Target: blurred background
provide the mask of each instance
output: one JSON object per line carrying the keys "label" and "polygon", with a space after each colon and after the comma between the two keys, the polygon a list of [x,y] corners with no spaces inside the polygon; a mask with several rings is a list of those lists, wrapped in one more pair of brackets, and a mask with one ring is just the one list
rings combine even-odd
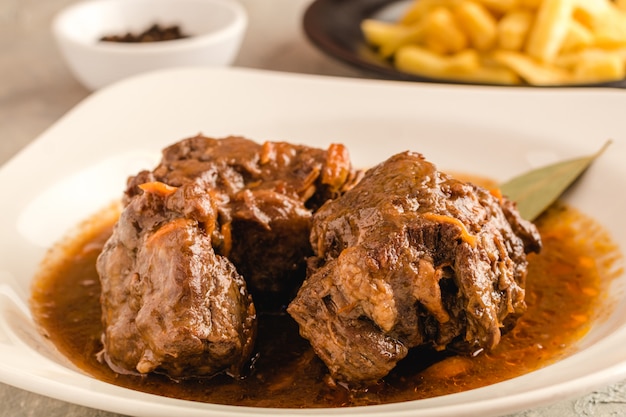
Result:
{"label": "blurred background", "polygon": [[[75,80],[65,65],[52,37],[50,25],[55,14],[77,0],[0,0],[0,164],[4,163],[19,150],[90,93]],[[239,54],[235,62],[236,66],[315,74],[323,74],[345,76],[367,76],[327,57],[309,43],[301,29],[301,17],[311,0],[240,0],[241,4],[247,9],[250,19],[248,29]]]}

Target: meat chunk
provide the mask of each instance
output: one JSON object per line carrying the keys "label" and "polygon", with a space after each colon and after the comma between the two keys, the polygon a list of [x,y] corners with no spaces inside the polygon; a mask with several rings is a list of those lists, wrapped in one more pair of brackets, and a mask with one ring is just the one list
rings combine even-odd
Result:
{"label": "meat chunk", "polygon": [[245,278],[256,305],[262,309],[285,305],[295,294],[305,276],[306,258],[312,254],[308,239],[313,211],[327,200],[338,197],[357,180],[359,173],[352,169],[347,149],[342,145],[332,145],[326,150],[280,142],[266,142],[261,145],[241,137],[218,139],[197,136],[176,143],[164,150],[161,163],[151,172],[145,170],[130,180],[126,193],[128,199],[142,192],[138,186],[144,182],[159,181],[175,187],[201,178],[216,202],[218,221],[221,227],[215,229],[212,238],[216,252],[228,258]]}
{"label": "meat chunk", "polygon": [[223,371],[239,376],[254,347],[258,299],[285,305],[294,294],[304,277],[306,258],[312,254],[308,239],[313,211],[325,201],[341,194],[356,178],[344,146],[332,145],[327,151],[303,146],[268,142],[262,145],[240,137],[217,139],[198,136],[177,142],[164,150],[161,162],[153,171],[142,171],[130,179],[124,196],[124,210],[97,263],[102,286],[101,300],[104,327],[102,356],[115,371],[136,373],[161,372],[175,378],[194,376],[210,376]]}
{"label": "meat chunk", "polygon": [[144,184],[145,192],[132,199],[123,211],[112,236],[107,242],[97,262],[102,288],[101,300],[105,330],[103,337],[104,349],[101,355],[115,371],[127,373],[162,372],[174,378],[193,376],[210,376],[224,370],[238,376],[251,353],[256,331],[256,313],[242,277],[228,259],[215,253],[210,237],[217,224],[215,203],[201,181],[188,183],[178,188],[169,187],[161,183]]}
{"label": "meat chunk", "polygon": [[315,255],[310,262],[310,271],[296,298],[289,305],[288,312],[298,322],[301,335],[308,339],[335,379],[355,384],[369,383],[385,377],[412,347],[428,345],[441,350],[451,346],[473,352],[496,347],[503,332],[525,311],[524,291],[528,252],[541,250],[541,242],[536,227],[520,218],[512,202],[495,197],[483,188],[459,181],[439,171],[420,154],[406,152],[394,156],[368,171],[359,183],[341,197],[322,206],[315,214],[310,239]]}

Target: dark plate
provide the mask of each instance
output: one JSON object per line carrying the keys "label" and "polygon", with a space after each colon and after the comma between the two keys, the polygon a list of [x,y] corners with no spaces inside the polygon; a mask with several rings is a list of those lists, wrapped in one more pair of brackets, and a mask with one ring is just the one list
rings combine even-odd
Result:
{"label": "dark plate", "polygon": [[[307,9],[303,17],[303,25],[304,31],[309,40],[318,48],[330,56],[379,78],[396,80],[438,83],[469,84],[460,81],[435,79],[417,76],[401,72],[395,69],[390,62],[379,57],[374,50],[367,45],[360,28],[361,21],[367,18],[378,18],[387,8],[400,5],[404,2],[408,4],[407,0],[315,0]],[[613,87],[626,88],[626,80],[594,84],[577,85],[574,87]],[[573,87],[569,86],[551,86],[546,88],[563,87]]]}

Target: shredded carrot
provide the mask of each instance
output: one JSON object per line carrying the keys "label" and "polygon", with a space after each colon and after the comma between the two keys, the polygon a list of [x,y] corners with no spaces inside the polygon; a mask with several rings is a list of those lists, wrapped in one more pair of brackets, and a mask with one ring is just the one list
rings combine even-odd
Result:
{"label": "shredded carrot", "polygon": [[424,213],[422,216],[428,220],[437,221],[443,222],[455,225],[461,229],[461,239],[473,247],[477,246],[476,245],[476,237],[469,232],[463,223],[459,220],[455,218],[449,216],[432,213]]}
{"label": "shredded carrot", "polygon": [[321,179],[322,183],[330,186],[334,190],[339,190],[346,181],[350,173],[350,158],[347,148],[341,144],[331,144],[327,151],[326,162],[323,170]]}
{"label": "shredded carrot", "polygon": [[139,185],[139,188],[145,192],[159,195],[165,197],[170,195],[174,193],[177,189],[177,188],[158,181],[152,181],[154,182],[149,182]]}
{"label": "shredded carrot", "polygon": [[583,287],[581,290],[582,293],[588,296],[597,296],[599,292],[597,289],[590,287]]}
{"label": "shredded carrot", "polygon": [[585,314],[572,314],[571,317],[572,320],[579,323],[584,323],[588,322],[589,318],[589,316]]}
{"label": "shredded carrot", "polygon": [[162,226],[152,234],[149,236],[146,242],[147,245],[153,245],[156,241],[158,245],[159,239],[162,239],[163,235],[166,235],[178,229],[184,228],[189,221],[183,218],[179,218],[171,221],[167,223]]}
{"label": "shredded carrot", "polygon": [[500,201],[502,200],[503,196],[501,190],[498,188],[492,188],[490,189],[489,190],[490,194],[496,198]]}
{"label": "shredded carrot", "polygon": [[232,248],[232,242],[231,223],[229,222],[222,225],[220,230],[223,237],[223,255],[227,257],[228,257]]}
{"label": "shredded carrot", "polygon": [[579,264],[581,267],[588,268],[593,268],[595,265],[595,259],[589,256],[582,256],[580,257],[579,258]]}
{"label": "shredded carrot", "polygon": [[347,313],[351,311],[357,306],[357,302],[353,302],[351,303],[346,305],[337,310],[337,314],[340,315]]}
{"label": "shredded carrot", "polygon": [[271,142],[267,142],[267,141],[263,143],[260,154],[260,158],[259,163],[262,165],[266,164],[272,160],[275,159],[276,155],[276,150],[274,144]]}

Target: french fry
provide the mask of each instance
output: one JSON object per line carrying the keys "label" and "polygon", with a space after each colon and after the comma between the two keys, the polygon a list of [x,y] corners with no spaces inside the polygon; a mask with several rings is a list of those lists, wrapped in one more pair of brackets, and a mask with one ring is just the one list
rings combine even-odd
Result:
{"label": "french fry", "polygon": [[399,48],[403,45],[416,41],[424,34],[423,25],[418,24],[411,26],[405,26],[371,19],[367,19],[361,22],[361,29],[368,43],[379,48],[379,52],[382,57],[387,58],[391,57],[395,52]]}
{"label": "french fry", "polygon": [[430,51],[438,55],[442,55],[443,56],[448,54],[448,51],[446,45],[441,43],[440,41],[434,38],[431,38],[427,37],[421,45]]}
{"label": "french fry", "polygon": [[501,49],[519,51],[522,49],[524,45],[533,20],[533,16],[530,11],[523,9],[519,9],[517,10],[513,10],[503,16],[498,23],[497,29],[498,37],[498,47]]}
{"label": "french fry", "polygon": [[465,53],[454,56],[444,56],[433,52],[429,49],[414,45],[408,45],[399,49],[395,56],[395,65],[401,70],[410,73],[435,78],[444,78],[451,74],[459,75],[468,73],[479,67],[478,55],[474,53]]}
{"label": "french fry", "polygon": [[589,28],[592,29],[596,20],[601,16],[610,11],[611,6],[610,0],[572,0],[574,8],[573,11],[573,17],[580,22]]}
{"label": "french fry", "polygon": [[543,0],[519,0],[519,6],[527,9],[536,10],[538,9]]}
{"label": "french fry", "polygon": [[514,72],[504,68],[494,68],[481,66],[478,53],[474,50],[469,49],[455,55],[445,56],[434,53],[428,49],[413,45],[408,45],[399,49],[395,57],[396,66],[401,70],[413,74],[431,78],[452,79],[469,82],[478,82],[496,84],[515,84],[521,82]]}
{"label": "french fry", "polygon": [[567,33],[562,43],[560,53],[566,53],[582,49],[593,45],[594,41],[594,36],[591,30],[577,20],[572,20],[569,25]]}
{"label": "french fry", "polygon": [[472,82],[507,85],[514,85],[521,84],[521,79],[516,73],[509,69],[504,67],[494,67],[485,65],[481,65],[471,73],[466,75],[463,80],[467,82]]}
{"label": "french fry", "polygon": [[423,21],[425,26],[426,43],[433,43],[437,45],[441,48],[441,53],[457,53],[464,49],[468,46],[468,39],[464,32],[459,28],[452,13],[448,8],[439,7],[432,10]]}
{"label": "french fry", "polygon": [[491,11],[498,14],[503,14],[511,11],[518,8],[519,4],[521,0],[476,0],[481,4]]}
{"label": "french fry", "polygon": [[595,45],[611,48],[626,46],[626,13],[622,12],[618,9],[614,7],[612,11],[608,11],[592,18],[592,28],[595,35]]}
{"label": "french fry", "polygon": [[388,58],[399,70],[432,78],[495,84],[563,85],[581,83],[591,83],[626,78],[626,0],[414,0],[404,16],[394,23],[363,20],[362,29],[367,42],[377,48],[382,57]]}
{"label": "french fry", "polygon": [[379,47],[390,42],[394,43],[406,33],[406,29],[393,23],[375,20],[373,19],[364,19],[360,25],[366,41],[371,45]]}
{"label": "french fry", "polygon": [[435,3],[431,0],[425,0],[421,1],[414,1],[401,18],[398,23],[402,25],[411,25],[420,20],[434,7],[437,7],[432,3]]}
{"label": "french fry", "polygon": [[586,53],[581,54],[581,58],[576,62],[574,70],[574,76],[575,82],[582,83],[595,83],[605,81],[610,81],[622,79],[626,77],[626,66],[620,56],[612,53],[595,51],[585,51]]}
{"label": "french fry", "polygon": [[614,0],[614,5],[619,9],[626,12],[626,0]]}
{"label": "french fry", "polygon": [[591,67],[595,65],[594,62],[600,62],[609,60],[608,56],[615,58],[616,62],[621,62],[621,63],[626,71],[626,47],[617,49],[608,50],[594,47],[595,48],[588,48],[568,53],[560,54],[554,64],[565,69],[573,71],[581,62],[585,62],[584,66]]}
{"label": "french fry", "polygon": [[626,66],[626,47],[620,47],[622,48],[613,49],[612,48],[611,53],[615,54],[615,55],[620,57],[625,64]]}
{"label": "french fry", "polygon": [[543,63],[539,62],[524,54],[517,52],[500,50],[494,52],[492,56],[495,61],[507,67],[516,73],[529,84],[538,86],[557,85],[571,84],[572,78],[571,74],[564,70],[551,64]]}
{"label": "french fry", "polygon": [[495,44],[497,33],[496,19],[489,13],[485,7],[480,4],[468,0],[463,2],[454,8],[455,15],[460,25],[468,35],[471,44],[478,50],[486,50],[490,48]]}
{"label": "french fry", "polygon": [[564,40],[572,17],[573,9],[573,0],[544,0],[541,4],[537,12],[537,16],[534,24],[529,34],[528,42],[526,46],[526,53],[530,56],[540,61],[547,62],[552,62],[559,51]]}
{"label": "french fry", "polygon": [[414,1],[400,19],[398,23],[404,25],[411,25],[423,19],[433,9],[439,7],[447,7],[454,4],[459,0],[417,0],[419,1]]}
{"label": "french fry", "polygon": [[609,11],[612,6],[611,0],[572,0],[572,4],[575,10],[586,14],[592,16],[598,16],[603,14]]}

